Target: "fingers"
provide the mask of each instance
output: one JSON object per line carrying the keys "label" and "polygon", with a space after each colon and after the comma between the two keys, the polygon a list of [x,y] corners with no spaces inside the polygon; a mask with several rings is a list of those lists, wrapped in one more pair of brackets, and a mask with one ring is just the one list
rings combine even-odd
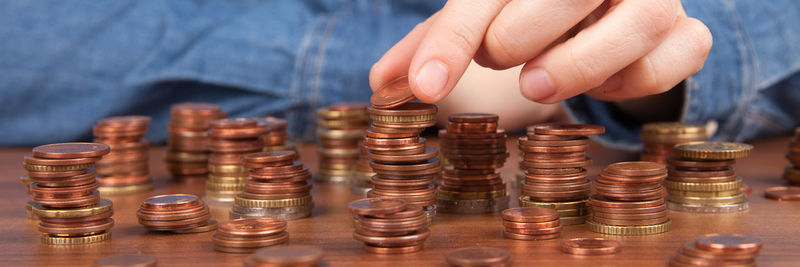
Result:
{"label": "fingers", "polygon": [[369,78],[370,86],[373,91],[378,89],[388,82],[407,74],[411,59],[418,47],[420,42],[427,32],[434,19],[438,16],[438,12],[416,26],[403,38],[385,53],[372,67],[370,71]]}
{"label": "fingers", "polygon": [[580,22],[601,4],[604,0],[541,0],[535,1],[524,0],[510,2],[492,22],[487,31],[483,41],[483,45],[476,56],[475,61],[484,66],[499,69],[503,69],[519,65],[535,57],[549,45]]}
{"label": "fingers", "polygon": [[421,101],[431,103],[440,101],[450,92],[471,61],[482,40],[488,26],[492,20],[509,0],[485,0],[481,1],[469,0],[452,0],[447,2],[426,33],[424,38],[419,44],[408,69],[409,79],[411,88],[417,98]]}
{"label": "fingers", "polygon": [[542,103],[554,103],[579,94],[591,88],[598,87],[611,76],[653,50],[666,36],[673,26],[676,18],[676,12],[672,3],[660,0],[623,0],[615,6],[611,6],[608,11],[599,21],[584,29],[571,39],[554,47],[526,64],[520,76],[521,93],[527,98]]}
{"label": "fingers", "polygon": [[685,17],[679,17],[672,31],[660,45],[644,57],[640,59],[613,76],[605,83],[599,87],[588,92],[590,96],[601,99],[611,101],[633,98],[662,93],[670,89],[687,77],[695,73],[701,69],[712,45],[712,37],[708,28],[697,19]]}

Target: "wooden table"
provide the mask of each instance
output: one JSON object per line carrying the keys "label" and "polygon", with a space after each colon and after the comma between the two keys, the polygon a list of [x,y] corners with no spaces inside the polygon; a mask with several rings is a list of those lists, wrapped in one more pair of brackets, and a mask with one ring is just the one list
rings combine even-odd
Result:
{"label": "wooden table", "polygon": [[[604,235],[588,231],[584,225],[564,227],[561,238],[547,241],[517,241],[503,238],[501,220],[497,214],[475,215],[438,214],[431,228],[432,236],[428,239],[422,252],[404,255],[381,256],[365,253],[361,244],[352,238],[351,216],[346,209],[347,203],[360,197],[351,193],[348,185],[315,184],[312,192],[316,205],[312,217],[289,222],[290,244],[314,244],[325,249],[324,261],[331,266],[389,266],[445,266],[444,252],[456,248],[475,246],[487,246],[503,248],[511,251],[515,266],[582,266],[593,265],[616,266],[665,266],[668,260],[684,242],[706,233],[738,233],[761,238],[766,243],[758,260],[759,266],[800,266],[800,202],[779,202],[763,198],[764,188],[784,184],[780,177],[787,162],[784,157],[787,147],[788,138],[757,141],[754,155],[738,162],[736,166],[737,173],[754,190],[750,197],[751,207],[749,211],[729,214],[699,214],[670,212],[669,216],[673,221],[673,229],[668,233],[649,236],[603,236],[621,241],[623,249],[616,255],[580,257],[562,253],[558,249],[561,240],[576,237],[600,237]],[[153,192],[113,197],[115,226],[112,230],[112,240],[91,245],[72,247],[54,247],[40,244],[36,221],[26,218],[24,204],[29,199],[19,181],[22,158],[31,149],[13,148],[0,149],[0,246],[0,266],[89,266],[94,259],[111,255],[144,253],[157,257],[161,266],[241,266],[245,255],[214,252],[210,239],[213,232],[194,234],[165,234],[150,232],[137,223],[135,212],[144,198],[155,194],[184,193],[204,195],[203,181],[175,182],[168,177],[162,160],[163,148],[151,149],[150,168],[157,186]],[[613,162],[636,159],[635,155],[607,149],[595,144],[589,148],[595,167],[590,170],[590,176],[595,176],[603,166]],[[318,167],[314,144],[299,145],[302,160],[313,172]],[[517,173],[516,164],[519,160],[514,139],[510,138],[511,157],[502,172],[508,181]],[[213,217],[219,221],[226,221],[229,207],[212,206]],[[512,196],[511,206],[517,206],[518,188],[510,188]]]}

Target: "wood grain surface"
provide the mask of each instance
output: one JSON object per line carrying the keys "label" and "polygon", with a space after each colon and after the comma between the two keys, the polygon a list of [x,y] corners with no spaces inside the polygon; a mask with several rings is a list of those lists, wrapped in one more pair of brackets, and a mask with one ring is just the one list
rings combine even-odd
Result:
{"label": "wood grain surface", "polygon": [[[501,220],[497,214],[473,215],[438,214],[431,228],[432,236],[428,239],[422,252],[403,255],[381,256],[364,252],[361,244],[352,238],[351,216],[346,209],[346,203],[361,197],[351,193],[348,185],[315,184],[312,192],[316,205],[312,217],[289,222],[290,243],[315,245],[323,248],[325,252],[324,262],[331,266],[445,266],[444,252],[456,248],[475,246],[487,246],[503,248],[512,252],[514,266],[665,266],[670,256],[686,241],[706,233],[738,233],[762,238],[765,245],[757,261],[760,266],[800,266],[800,202],[779,202],[763,198],[764,191],[767,187],[785,184],[780,177],[787,162],[784,158],[789,138],[779,138],[755,142],[755,154],[736,163],[736,171],[754,191],[750,196],[751,206],[750,211],[727,214],[695,214],[670,211],[669,216],[673,221],[673,229],[668,233],[649,236],[606,236],[588,231],[584,225],[564,227],[561,238],[547,241],[517,241],[503,238]],[[157,187],[153,192],[113,197],[115,226],[112,230],[112,240],[87,246],[57,247],[40,244],[36,221],[26,218],[24,205],[28,198],[19,180],[23,155],[30,152],[29,148],[0,148],[0,247],[0,266],[88,266],[97,258],[118,254],[149,254],[158,258],[160,266],[241,266],[245,254],[231,254],[212,251],[211,232],[194,234],[165,234],[150,232],[138,224],[135,213],[143,199],[152,195],[174,193],[204,194],[204,181],[174,181],[169,178],[163,163],[163,147],[151,148],[150,169]],[[621,253],[605,256],[571,256],[557,250],[561,240],[575,237],[603,237],[619,240],[623,245]],[[613,162],[637,159],[634,154],[611,150],[592,143],[589,152],[594,161],[594,167],[590,169],[590,176],[595,176],[603,166]],[[517,172],[516,167],[519,160],[515,138],[509,138],[509,147],[512,156],[501,171],[508,182]],[[317,167],[317,157],[314,143],[299,145],[302,160],[313,172]],[[213,218],[219,221],[226,221],[229,207],[212,205]],[[509,185],[512,196],[510,206],[518,206],[516,199],[519,189]]]}

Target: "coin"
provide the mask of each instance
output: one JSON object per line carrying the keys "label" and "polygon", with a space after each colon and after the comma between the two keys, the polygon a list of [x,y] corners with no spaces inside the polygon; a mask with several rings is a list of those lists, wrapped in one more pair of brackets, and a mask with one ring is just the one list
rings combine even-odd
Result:
{"label": "coin", "polygon": [[601,238],[573,238],[562,243],[561,248],[562,251],[569,254],[582,255],[599,255],[614,254],[620,251],[621,246],[618,241]]}
{"label": "coin", "polygon": [[286,221],[272,218],[245,218],[243,219],[238,219],[225,222],[219,225],[219,231],[224,233],[245,236],[264,236],[273,234],[287,230],[286,229]]}
{"label": "coin", "polygon": [[148,198],[144,200],[142,204],[142,208],[152,209],[157,210],[174,210],[193,206],[198,205],[200,200],[197,196],[185,194],[173,194],[169,195],[161,195]]}
{"label": "coin", "polygon": [[699,142],[692,142],[675,145],[674,150],[675,154],[681,157],[702,160],[726,160],[742,158],[749,156],[752,152],[753,146],[748,144],[729,142],[709,142],[701,141]]}
{"label": "coin", "polygon": [[510,253],[506,250],[498,248],[488,247],[468,247],[466,248],[461,248],[448,251],[444,255],[448,264],[452,266],[504,266],[508,265],[511,258]]}
{"label": "coin", "polygon": [[778,200],[795,201],[800,200],[800,186],[780,186],[776,187],[771,187],[766,189],[765,193],[765,197],[771,199]]}
{"label": "coin", "polygon": [[603,171],[613,174],[625,176],[653,176],[668,173],[665,165],[659,163],[642,161],[632,161],[630,162],[620,162],[608,165]]}
{"label": "coin", "polygon": [[549,135],[568,136],[586,135],[590,135],[601,134],[605,132],[605,127],[600,125],[580,124],[564,124],[545,123],[541,124],[533,125],[535,134]]}
{"label": "coin", "polygon": [[192,228],[188,229],[181,229],[173,230],[172,232],[180,234],[197,233],[207,232],[217,230],[218,226],[218,225],[217,221],[213,220],[208,220],[205,225]]}
{"label": "coin", "polygon": [[729,234],[706,234],[695,239],[695,244],[698,249],[724,253],[728,252],[731,253],[751,253],[760,250],[763,245],[762,241],[758,238],[741,235]]}
{"label": "coin", "polygon": [[415,252],[423,250],[423,244],[413,245],[409,246],[395,247],[386,247],[376,246],[365,244],[364,249],[368,252],[376,254],[402,254]]}
{"label": "coin", "polygon": [[32,151],[34,157],[37,157],[51,159],[63,159],[86,158],[93,158],[102,156],[107,154],[111,151],[109,145],[94,143],[57,143],[34,147]]}
{"label": "coin", "polygon": [[117,255],[101,258],[94,261],[93,267],[153,267],[157,266],[157,259],[153,256],[142,254],[132,254],[128,255]]}
{"label": "coin", "polygon": [[320,248],[315,246],[301,245],[289,245],[285,246],[280,246],[263,248],[256,251],[250,256],[245,259],[245,263],[254,266],[260,266],[257,264],[269,264],[279,266],[315,266],[322,258],[325,252]]}
{"label": "coin", "polygon": [[374,91],[370,99],[372,105],[377,108],[386,109],[396,107],[405,103],[415,100],[416,98],[410,88],[408,76],[404,75],[393,80],[385,84],[381,87]]}
{"label": "coin", "polygon": [[523,208],[513,208],[504,210],[501,214],[503,219],[505,220],[517,222],[526,222],[530,223],[551,221],[558,219],[558,214],[555,209],[546,208],[528,207]]}

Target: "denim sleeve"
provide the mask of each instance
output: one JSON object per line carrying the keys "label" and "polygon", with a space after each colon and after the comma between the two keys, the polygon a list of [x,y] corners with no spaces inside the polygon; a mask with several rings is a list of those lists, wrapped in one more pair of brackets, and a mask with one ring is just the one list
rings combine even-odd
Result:
{"label": "denim sleeve", "polygon": [[[688,15],[704,22],[712,32],[713,44],[703,69],[685,81],[686,91],[680,121],[686,123],[698,123],[717,122],[718,129],[713,139],[717,140],[740,141],[784,133],[789,131],[800,122],[800,112],[795,108],[800,102],[797,73],[800,68],[800,46],[796,45],[800,40],[800,2],[793,0],[752,1],[748,0],[684,0],[683,4]],[[614,147],[626,149],[637,149],[641,147],[638,136],[641,126],[627,122],[615,113],[608,103],[581,95],[563,102],[570,116],[578,122],[601,124],[607,126],[607,133],[598,137],[599,141]]]}
{"label": "denim sleeve", "polygon": [[199,1],[126,0],[106,1],[63,0],[59,1],[0,1],[0,87],[0,145],[35,145],[52,142],[91,140],[91,128],[98,119],[109,116],[136,114],[153,116],[153,122],[146,138],[152,142],[165,141],[170,104],[186,101],[206,101],[220,104],[227,113],[234,117],[272,115],[287,118],[291,124],[289,131],[295,137],[308,138],[313,136],[314,112],[317,107],[344,100],[368,100],[370,93],[368,82],[369,67],[390,47],[416,25],[441,7],[444,1],[410,0],[344,0],[264,1],[254,0],[232,1],[221,0]]}

